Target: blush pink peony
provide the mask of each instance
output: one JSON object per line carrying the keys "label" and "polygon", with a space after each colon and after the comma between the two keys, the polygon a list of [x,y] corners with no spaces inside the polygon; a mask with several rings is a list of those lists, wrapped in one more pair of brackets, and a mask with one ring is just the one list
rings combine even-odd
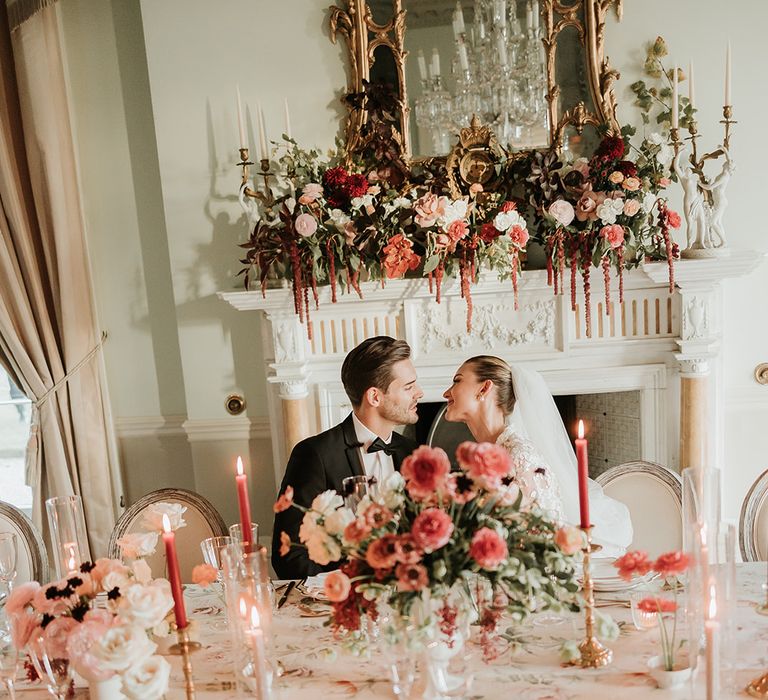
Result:
{"label": "blush pink peony", "polygon": [[604,225],[600,230],[600,235],[607,241],[611,248],[620,248],[624,243],[624,228],[618,224]]}
{"label": "blush pink peony", "polygon": [[421,446],[402,462],[401,473],[406,482],[406,489],[414,500],[427,500],[433,497],[436,492],[444,488],[451,466],[447,455],[442,449],[425,446]]}
{"label": "blush pink peony", "polygon": [[446,545],[449,541],[454,529],[453,523],[449,515],[444,511],[438,508],[428,508],[420,513],[414,520],[411,531],[415,543],[426,552],[432,552]]}

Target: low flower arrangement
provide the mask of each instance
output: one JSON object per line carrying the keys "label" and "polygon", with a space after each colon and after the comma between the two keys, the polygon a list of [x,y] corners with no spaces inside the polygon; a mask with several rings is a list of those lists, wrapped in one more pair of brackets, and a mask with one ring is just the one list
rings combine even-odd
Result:
{"label": "low flower arrangement", "polygon": [[505,610],[518,622],[536,609],[578,609],[573,555],[583,546],[580,534],[574,527],[560,527],[532,503],[528,503],[512,479],[509,452],[494,444],[462,443],[456,452],[461,471],[452,473],[448,457],[441,449],[422,446],[403,462],[401,472],[393,475],[374,498],[365,497],[355,513],[344,507],[341,496],[330,490],[318,495],[308,508],[295,503],[290,487],[274,505],[277,512],[294,506],[305,512],[299,534],[301,544],[295,544],[282,532],[282,555],[292,546],[306,546],[310,559],[323,566],[337,561],[340,567],[325,578],[325,592],[333,607],[330,625],[341,635],[357,634],[386,607],[424,627],[435,627],[448,637],[455,630],[461,606],[472,600],[487,657],[492,657],[497,626]]}
{"label": "low flower arrangement", "polygon": [[[121,692],[131,700],[159,700],[167,690],[170,668],[166,660],[155,654],[156,646],[150,639],[149,632],[161,624],[173,606],[169,583],[164,579],[153,579],[146,563],[140,560],[129,567],[117,560],[100,559],[93,563],[84,563],[79,572],[71,574],[64,579],[42,586],[36,582],[25,583],[13,589],[6,604],[13,640],[18,649],[25,650],[34,663],[26,665],[32,674],[39,668],[45,673],[45,664],[39,663],[44,653],[49,664],[59,669],[68,667],[92,684],[109,681],[115,677],[120,678]],[[97,602],[98,594],[106,594],[106,607],[101,607]]]}
{"label": "low flower arrangement", "polygon": [[650,572],[655,572],[666,580],[673,592],[672,598],[659,595],[650,595],[638,602],[639,610],[647,614],[654,614],[658,616],[664,671],[675,671],[675,654],[678,648],[677,633],[678,590],[677,579],[689,568],[689,557],[681,552],[675,551],[663,554],[654,561],[649,560],[646,551],[630,551],[614,562],[620,576],[629,582],[633,576],[644,576]]}

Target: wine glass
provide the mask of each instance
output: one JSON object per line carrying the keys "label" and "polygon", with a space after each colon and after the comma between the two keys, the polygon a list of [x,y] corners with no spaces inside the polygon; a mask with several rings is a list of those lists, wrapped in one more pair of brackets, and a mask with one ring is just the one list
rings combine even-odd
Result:
{"label": "wine glass", "polygon": [[45,684],[51,696],[57,700],[66,700],[72,681],[73,674],[68,658],[63,658],[61,654],[57,654],[50,641],[46,639],[43,634],[28,643],[27,649],[29,656],[38,675]]}
{"label": "wine glass", "polygon": [[[217,585],[224,610],[226,611],[226,603],[224,591],[223,574],[223,566],[222,551],[228,547],[237,543],[231,535],[205,538],[200,544],[204,561],[217,570]],[[224,620],[223,622],[214,623],[213,627],[217,629],[227,628],[227,624]]]}
{"label": "wine glass", "polygon": [[358,475],[344,478],[342,482],[342,494],[344,498],[345,506],[354,513],[356,513],[358,506],[365,496],[369,495],[370,478],[367,476]]}
{"label": "wine glass", "polygon": [[12,582],[16,575],[17,551],[17,538],[15,533],[9,532],[0,533],[0,583],[2,584],[3,592],[2,594],[4,598],[12,587]]}
{"label": "wine glass", "polygon": [[[238,544],[243,542],[242,530],[242,526],[239,522],[229,526],[229,534],[233,541],[232,544]],[[255,546],[258,546],[259,524],[251,522],[252,540]]]}
{"label": "wine glass", "polygon": [[16,697],[14,685],[17,673],[19,661],[19,653],[14,643],[9,630],[4,626],[0,631],[0,679],[7,690],[11,700],[15,700]]}

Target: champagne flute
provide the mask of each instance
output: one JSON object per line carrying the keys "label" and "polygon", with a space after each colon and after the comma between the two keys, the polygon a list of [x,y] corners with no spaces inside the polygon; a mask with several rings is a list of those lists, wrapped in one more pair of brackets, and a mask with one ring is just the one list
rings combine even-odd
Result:
{"label": "champagne flute", "polygon": [[5,687],[11,700],[15,700],[16,697],[14,685],[18,669],[19,659],[19,653],[14,643],[10,631],[6,628],[0,629],[0,680]]}
{"label": "champagne flute", "polygon": [[[217,570],[217,580],[216,584],[219,589],[219,594],[226,614],[226,604],[223,579],[223,566],[222,551],[228,547],[236,543],[235,538],[228,536],[219,536],[217,537],[210,537],[201,541],[200,545],[204,561]],[[216,629],[228,629],[227,620],[214,623],[213,627]]]}
{"label": "champagne flute", "polygon": [[12,586],[12,582],[16,575],[17,553],[17,538],[15,533],[9,532],[0,533],[0,582],[3,588],[3,598],[5,598],[10,591]]}

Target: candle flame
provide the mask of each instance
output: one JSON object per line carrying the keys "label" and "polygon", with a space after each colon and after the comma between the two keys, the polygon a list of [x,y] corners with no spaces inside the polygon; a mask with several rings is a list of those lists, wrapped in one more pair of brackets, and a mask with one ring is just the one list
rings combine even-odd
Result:
{"label": "candle flame", "polygon": [[706,547],[707,543],[707,528],[706,523],[701,523],[700,528],[700,535],[701,543],[702,547]]}
{"label": "candle flame", "polygon": [[715,583],[710,581],[709,594],[708,619],[711,620],[715,619],[717,616],[717,593]]}
{"label": "candle flame", "polygon": [[69,545],[69,551],[68,570],[73,572],[76,568],[76,563],[75,550],[74,546]]}
{"label": "candle flame", "polygon": [[578,436],[579,440],[584,438],[584,425],[583,420],[580,419],[578,425]]}
{"label": "candle flame", "polygon": [[244,472],[242,458],[238,455],[236,464],[237,474],[242,476]]}
{"label": "candle flame", "polygon": [[163,532],[168,533],[172,531],[170,521],[167,514],[163,514],[162,516]]}
{"label": "candle flame", "polygon": [[260,627],[260,619],[258,611],[255,605],[251,609],[251,626],[255,629]]}
{"label": "candle flame", "polygon": [[242,596],[239,601],[239,608],[240,614],[243,619],[247,619],[247,605],[245,600]]}

